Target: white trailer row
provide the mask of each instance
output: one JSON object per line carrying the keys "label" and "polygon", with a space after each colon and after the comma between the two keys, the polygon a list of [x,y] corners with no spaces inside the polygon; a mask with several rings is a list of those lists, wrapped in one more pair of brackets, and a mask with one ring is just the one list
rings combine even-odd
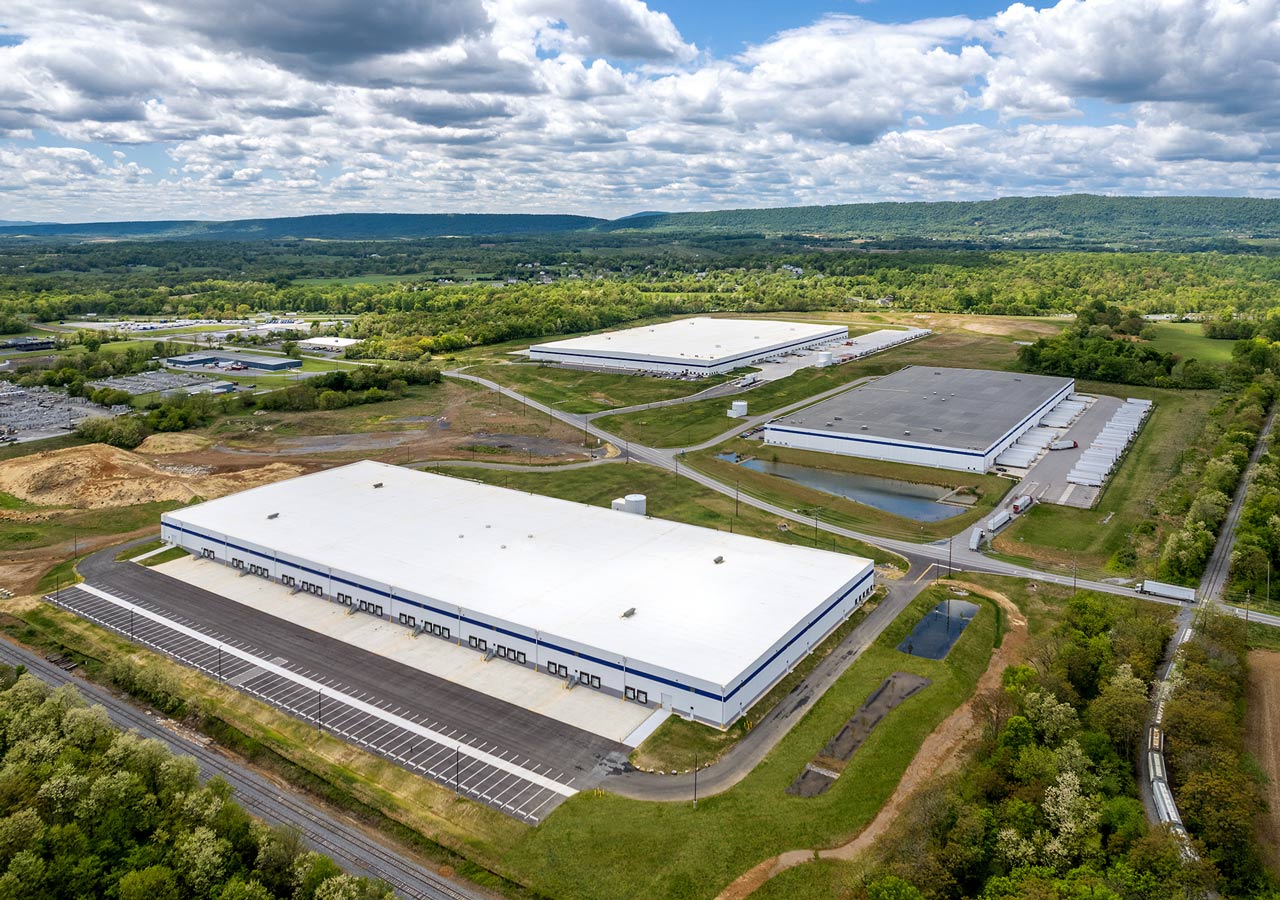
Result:
{"label": "white trailer row", "polygon": [[995,464],[1002,467],[1028,469],[1048,449],[1060,441],[1064,430],[1070,427],[1089,405],[1089,398],[1072,393],[1043,415],[1036,426],[1029,429],[1011,446],[996,457]]}
{"label": "white trailer row", "polygon": [[895,329],[878,330],[840,342],[818,348],[821,352],[830,352],[833,358],[826,364],[838,364],[862,358],[933,334],[932,329],[913,328],[903,330]]}
{"label": "white trailer row", "polygon": [[1067,481],[1072,484],[1094,487],[1102,486],[1126,451],[1149,414],[1152,406],[1152,401],[1130,398],[1114,414],[1068,474]]}

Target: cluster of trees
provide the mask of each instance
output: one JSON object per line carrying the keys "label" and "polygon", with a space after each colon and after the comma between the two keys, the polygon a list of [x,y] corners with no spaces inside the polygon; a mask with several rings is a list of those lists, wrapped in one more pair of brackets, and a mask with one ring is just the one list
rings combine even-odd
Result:
{"label": "cluster of trees", "polygon": [[1218,531],[1226,516],[1230,503],[1266,419],[1267,411],[1276,398],[1279,385],[1270,372],[1258,376],[1237,394],[1226,395],[1210,410],[1209,421],[1203,434],[1183,456],[1181,471],[1165,493],[1166,514],[1181,515],[1181,526],[1168,537],[1161,555],[1160,564],[1163,575],[1173,580],[1190,583],[1202,575],[1212,552]]}
{"label": "cluster of trees", "polygon": [[1161,900],[1213,883],[1212,867],[1183,867],[1176,840],[1164,831],[1148,829],[1136,788],[1133,760],[1140,744],[1148,710],[1149,687],[1172,629],[1166,617],[1134,602],[1083,593],[1072,598],[1055,630],[1038,641],[1026,664],[1005,669],[1001,694],[983,702],[978,711],[985,726],[982,742],[964,771],[917,795],[901,815],[869,877],[868,897],[1005,900],[1079,898]]}
{"label": "cluster of trees", "polygon": [[201,786],[195,760],[174,756],[163,743],[116,730],[100,707],[88,707],[71,687],[53,689],[4,665],[0,669],[0,873],[0,897],[15,900],[103,897],[132,900],[386,900],[393,895],[388,885],[344,874],[330,859],[305,849],[298,831],[268,827],[256,821],[232,800],[230,788],[218,779]]}
{"label": "cluster of trees", "polygon": [[117,352],[98,350],[60,356],[53,367],[41,368],[36,364],[18,361],[8,378],[24,387],[40,386],[65,388],[70,395],[83,397],[106,406],[129,403],[130,395],[126,392],[109,388],[92,388],[87,382],[104,380],[112,377],[133,374],[158,367],[145,348],[134,345]]}
{"label": "cluster of trees", "polygon": [[442,377],[438,369],[420,365],[404,366],[365,366],[349,369],[336,370],[316,376],[282,390],[257,397],[256,406],[261,409],[297,411],[341,409],[348,406],[379,402],[401,398],[410,385],[438,384]]}
{"label": "cluster of trees", "polygon": [[1261,774],[1244,749],[1243,732],[1244,695],[1246,691],[1248,640],[1244,621],[1210,612],[1200,617],[1192,639],[1183,646],[1173,693],[1165,707],[1166,753],[1168,772],[1182,819],[1190,832],[1204,844],[1207,857],[1222,875],[1222,891],[1232,897],[1267,895],[1276,888],[1260,859],[1254,828],[1255,818],[1264,808],[1259,782]]}
{"label": "cluster of trees", "polygon": [[1181,365],[1175,377],[1176,358],[1171,354],[1162,352],[1146,344],[1118,338],[1107,325],[1086,325],[1081,322],[1053,338],[1042,338],[1019,349],[1019,362],[1026,371],[1042,374],[1129,384],[1177,387],[1214,387],[1218,381],[1215,371],[1192,361]]}
{"label": "cluster of trees", "polygon": [[437,368],[421,365],[378,365],[331,371],[279,390],[259,395],[244,392],[216,397],[208,394],[176,394],[154,401],[138,414],[85,419],[77,426],[76,433],[85,439],[127,449],[136,448],[153,432],[176,432],[208,424],[217,416],[240,413],[255,409],[278,411],[300,411],[341,409],[348,406],[392,400],[403,397],[409,386],[440,383],[441,375]]}
{"label": "cluster of trees", "polygon": [[1232,554],[1229,587],[1235,601],[1240,602],[1250,595],[1255,599],[1263,599],[1270,586],[1270,576],[1274,572],[1280,588],[1280,458],[1269,445],[1267,451],[1261,455],[1247,494],[1236,529],[1236,540]]}

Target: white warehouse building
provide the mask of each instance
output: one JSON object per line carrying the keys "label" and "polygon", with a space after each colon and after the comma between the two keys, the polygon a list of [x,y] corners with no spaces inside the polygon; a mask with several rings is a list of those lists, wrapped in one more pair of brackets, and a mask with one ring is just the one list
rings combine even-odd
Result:
{"label": "white warehouse building", "polygon": [[655,708],[660,706],[720,727],[728,726],[870,596],[873,589],[873,563],[868,559],[778,543],[365,461],[248,490],[162,515],[162,537],[192,553],[401,624],[506,661]]}
{"label": "white warehouse building", "polygon": [[812,347],[847,340],[847,326],[757,319],[695,317],[670,322],[538,344],[529,349],[531,360],[588,368],[672,374],[707,375],[724,373],[759,361]]}
{"label": "white warehouse building", "polygon": [[984,472],[995,466],[996,458],[1075,391],[1074,379],[997,371],[926,366],[911,366],[767,424],[763,435],[766,444],[940,468]]}

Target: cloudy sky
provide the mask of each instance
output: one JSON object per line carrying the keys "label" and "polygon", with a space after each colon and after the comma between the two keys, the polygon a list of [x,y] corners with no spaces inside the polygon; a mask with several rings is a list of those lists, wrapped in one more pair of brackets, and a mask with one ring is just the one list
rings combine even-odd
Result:
{"label": "cloudy sky", "polygon": [[5,0],[0,5],[0,220],[210,219],[348,211],[519,211],[619,215],[632,212],[909,199],[934,200],[1074,192],[1280,196],[1280,0],[1067,0],[1044,7],[970,0],[161,0]]}

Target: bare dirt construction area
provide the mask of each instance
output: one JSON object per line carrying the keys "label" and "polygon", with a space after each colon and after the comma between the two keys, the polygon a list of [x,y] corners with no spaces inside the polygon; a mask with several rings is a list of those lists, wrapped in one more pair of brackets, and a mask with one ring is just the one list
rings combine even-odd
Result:
{"label": "bare dirt construction area", "polygon": [[[45,452],[0,462],[0,490],[33,505],[79,509],[94,509],[169,501],[188,502],[198,497],[207,499],[301,474],[304,468],[293,464],[275,463],[216,473],[199,466],[165,466],[151,462],[139,454],[99,444]],[[10,510],[6,512],[31,513],[35,510]]]}
{"label": "bare dirt construction area", "polygon": [[496,462],[578,462],[590,457],[581,432],[476,385],[448,380],[442,384],[415,388],[405,399],[330,411],[270,412],[229,418],[214,425],[208,432],[215,445],[188,458],[194,462],[231,459],[238,455],[283,456],[328,465],[367,458],[398,464],[436,460],[484,459]]}
{"label": "bare dirt construction area", "polygon": [[780,872],[816,859],[852,860],[865,852],[886,832],[905,802],[915,791],[938,776],[954,772],[967,756],[982,727],[976,713],[978,699],[1002,690],[1001,675],[1006,667],[1023,661],[1028,637],[1027,620],[1015,604],[1005,595],[986,587],[953,579],[947,584],[993,599],[1008,617],[1009,629],[1000,645],[993,653],[970,698],[963,703],[926,738],[908,766],[894,792],[863,831],[846,844],[830,849],[807,849],[791,851],[760,863],[746,872],[722,891],[716,900],[743,900]]}
{"label": "bare dirt construction area", "polygon": [[1280,652],[1255,650],[1249,654],[1250,669],[1246,700],[1245,745],[1270,779],[1263,789],[1269,810],[1260,816],[1257,825],[1260,848],[1271,871],[1280,871]]}

